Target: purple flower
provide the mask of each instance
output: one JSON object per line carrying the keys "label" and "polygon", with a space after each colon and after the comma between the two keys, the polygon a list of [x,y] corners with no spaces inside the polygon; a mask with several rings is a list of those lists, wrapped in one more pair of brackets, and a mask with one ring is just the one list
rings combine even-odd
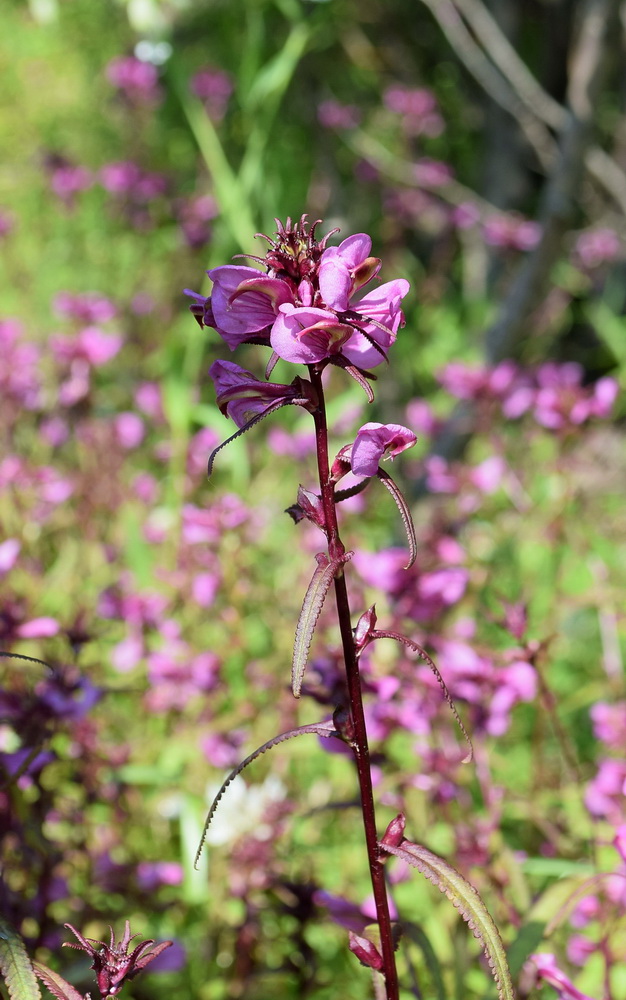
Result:
{"label": "purple flower", "polygon": [[300,402],[303,406],[307,401],[307,388],[310,384],[299,378],[294,379],[292,385],[264,382],[235,363],[227,361],[216,361],[210,366],[209,373],[215,384],[218,406],[223,413],[231,417],[238,427],[243,427],[255,416],[287,404]]}
{"label": "purple flower", "polygon": [[213,67],[207,67],[200,69],[190,80],[190,91],[203,101],[209,117],[218,122],[223,118],[233,89],[233,85],[229,76],[223,70]]}
{"label": "purple flower", "polygon": [[594,268],[605,262],[614,260],[622,254],[622,244],[618,235],[614,230],[607,227],[600,228],[587,230],[581,233],[577,238],[574,249],[574,256],[582,267],[588,269]]}
{"label": "purple flower", "polygon": [[113,59],[106,67],[106,77],[111,84],[124,93],[130,101],[141,103],[151,102],[158,94],[158,71],[152,63],[142,61],[134,56],[125,56]]}
{"label": "purple flower", "polygon": [[208,272],[214,284],[210,300],[190,290],[185,291],[195,301],[191,309],[201,326],[213,326],[232,350],[246,342],[266,344],[280,357],[293,363],[314,364],[331,360],[343,366],[371,367],[383,361],[400,325],[405,321],[399,303],[409,290],[409,283],[401,278],[384,284],[354,302],[353,295],[377,274],[381,262],[376,258],[368,256],[372,241],[364,234],[355,234],[336,247],[325,247],[329,234],[319,241],[315,236],[316,222],[309,228],[304,217],[294,227],[288,219],[285,227],[279,223],[275,240],[267,238],[271,248],[263,258],[253,257],[268,269],[265,274],[252,267],[233,265],[217,267]]}
{"label": "purple flower", "polygon": [[9,572],[15,564],[21,548],[21,544],[16,538],[9,538],[0,544],[0,575]]}
{"label": "purple flower", "polygon": [[[232,351],[253,334],[264,331],[275,322],[279,306],[285,303],[294,301],[294,294],[289,282],[264,275],[255,268],[235,265],[226,265],[212,269],[208,273],[214,284],[211,297],[211,306],[217,330]],[[267,343],[269,338],[266,334],[262,339]]]}
{"label": "purple flower", "polygon": [[392,459],[415,444],[417,439],[415,434],[407,428],[401,425],[370,422],[362,426],[358,432],[352,448],[350,461],[352,471],[355,475],[371,477],[376,475],[380,460],[386,456]]}
{"label": "purple flower", "polygon": [[356,128],[360,122],[361,114],[359,108],[353,105],[345,105],[333,99],[328,99],[323,101],[318,105],[317,114],[318,121],[324,128],[337,129],[339,130]]}
{"label": "purple flower", "polygon": [[54,310],[61,315],[76,319],[87,324],[95,324],[106,322],[114,317],[117,311],[115,305],[106,297],[96,292],[89,292],[77,294],[61,291],[53,299]]}
{"label": "purple flower", "polygon": [[351,296],[359,288],[370,281],[380,270],[381,263],[380,259],[368,256],[371,249],[371,238],[365,234],[356,234],[346,239],[337,247],[329,247],[324,251],[320,263],[318,276],[320,293],[325,304],[333,310],[344,311],[348,309]]}
{"label": "purple flower", "polygon": [[289,303],[281,307],[280,313],[273,326],[270,340],[273,350],[283,359],[294,363],[313,364],[324,360],[335,354],[339,354],[346,343],[353,336],[353,327],[339,321],[335,313],[318,308],[306,307],[297,308]]}
{"label": "purple flower", "polygon": [[343,351],[346,357],[353,363],[365,368],[374,367],[386,359],[388,349],[395,341],[398,329],[404,325],[404,315],[400,306],[401,299],[407,295],[410,288],[409,282],[404,279],[396,279],[381,285],[368,293],[350,307],[350,316],[356,315],[356,320],[353,335]]}
{"label": "purple flower", "polygon": [[561,1000],[593,1000],[589,996],[578,990],[564,973],[557,967],[555,955],[547,953],[537,953],[530,956],[530,960],[535,966],[538,978],[548,983],[556,989]]}

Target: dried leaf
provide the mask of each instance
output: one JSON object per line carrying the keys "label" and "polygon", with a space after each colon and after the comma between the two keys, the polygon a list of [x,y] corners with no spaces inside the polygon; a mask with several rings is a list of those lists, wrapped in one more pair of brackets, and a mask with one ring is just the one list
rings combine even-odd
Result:
{"label": "dried leaf", "polygon": [[409,560],[407,564],[404,568],[407,570],[414,564],[417,554],[417,542],[414,524],[409,507],[401,491],[390,475],[379,466],[377,473],[377,477],[382,483],[391,495],[394,500],[402,518],[406,533],[409,547]]}
{"label": "dried leaf", "polygon": [[444,893],[459,912],[483,947],[491,972],[497,987],[500,1000],[516,1000],[503,943],[497,928],[478,892],[460,873],[445,861],[422,846],[405,840],[400,846],[380,845],[385,852],[394,855],[418,870]]}
{"label": "dried leaf", "polygon": [[29,958],[21,938],[8,923],[0,918],[0,971],[5,981],[11,1000],[41,1000],[41,993]]}
{"label": "dried leaf", "polygon": [[37,976],[44,984],[57,1000],[83,1000],[83,996],[70,984],[61,976],[42,963],[35,961],[33,967]]}
{"label": "dried leaf", "polygon": [[331,737],[342,738],[340,733],[336,730],[333,722],[306,725],[278,735],[255,750],[237,765],[230,773],[220,788],[212,803],[206,818],[201,838],[194,861],[194,869],[197,867],[210,825],[217,809],[219,803],[229,785],[246,767],[261,755],[279,744],[297,736],[309,733],[313,733],[323,737]]}
{"label": "dried leaf", "polygon": [[292,663],[292,689],[295,697],[299,697],[309,652],[315,628],[332,581],[340,567],[352,557],[353,553],[349,552],[337,559],[331,560],[320,552],[316,557],[318,564],[306,593],[296,629]]}

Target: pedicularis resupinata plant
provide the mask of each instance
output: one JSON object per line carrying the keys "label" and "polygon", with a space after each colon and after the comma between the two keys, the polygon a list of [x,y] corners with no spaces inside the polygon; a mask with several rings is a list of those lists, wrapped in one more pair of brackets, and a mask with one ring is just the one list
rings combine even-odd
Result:
{"label": "pedicularis resupinata plant", "polygon": [[[275,237],[262,236],[269,246],[264,256],[248,256],[260,267],[229,264],[208,271],[214,287],[209,298],[187,290],[193,301],[191,310],[201,326],[214,328],[233,352],[246,343],[266,346],[271,351],[263,380],[232,361],[216,360],[210,369],[220,409],[239,429],[210,455],[209,474],[220,449],[282,406],[298,406],[310,413],[314,422],[319,490],[315,492],[298,487],[296,502],[287,509],[296,524],[307,519],[325,536],[326,549],[317,553],[315,567],[296,628],[291,680],[294,697],[299,697],[316,624],[329,591],[333,588],[345,668],[344,701],[336,705],[332,719],[290,730],[272,738],[233,769],[210,809],[198,855],[220,798],[231,781],[260,754],[279,743],[306,732],[345,743],[352,752],[358,780],[366,850],[376,910],[376,923],[363,936],[350,932],[349,947],[361,963],[373,971],[375,995],[395,1000],[400,996],[395,954],[401,937],[401,924],[391,919],[385,876],[385,863],[393,856],[416,868],[447,895],[481,943],[501,998],[514,996],[503,945],[495,925],[476,890],[444,860],[405,836],[405,818],[399,813],[381,838],[378,833],[359,664],[363,651],[375,640],[388,637],[406,646],[431,667],[469,745],[465,760],[471,761],[471,744],[436,666],[427,653],[408,636],[377,626],[375,607],[363,610],[354,625],[345,572],[353,553],[347,549],[340,535],[338,508],[343,501],[367,488],[377,478],[393,497],[403,521],[408,541],[407,570],[416,558],[415,533],[408,504],[390,474],[378,464],[385,458],[393,459],[417,441],[412,431],[402,425],[367,422],[335,456],[329,454],[324,385],[327,368],[337,366],[358,383],[371,403],[376,375],[370,370],[385,362],[404,321],[401,304],[410,287],[404,278],[375,284],[382,262],[371,254],[371,239],[365,234],[352,235],[335,247],[327,243],[336,230],[318,239],[318,222],[309,225],[305,215],[295,224],[278,222]],[[298,373],[288,385],[269,381],[278,359],[307,368],[308,378]]]}

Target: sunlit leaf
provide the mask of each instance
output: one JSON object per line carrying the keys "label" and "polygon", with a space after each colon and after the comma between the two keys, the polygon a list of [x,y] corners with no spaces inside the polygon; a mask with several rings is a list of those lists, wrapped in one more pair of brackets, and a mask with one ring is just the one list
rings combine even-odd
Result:
{"label": "sunlit leaf", "polygon": [[0,919],[0,971],[5,981],[11,1000],[41,1000],[41,993],[29,958],[21,938],[8,923]]}
{"label": "sunlit leaf", "polygon": [[459,912],[483,947],[492,974],[497,987],[500,1000],[514,1000],[515,996],[503,943],[497,928],[478,892],[460,873],[445,861],[425,848],[406,839],[399,847],[381,845],[385,852],[394,855],[418,870],[444,893]]}

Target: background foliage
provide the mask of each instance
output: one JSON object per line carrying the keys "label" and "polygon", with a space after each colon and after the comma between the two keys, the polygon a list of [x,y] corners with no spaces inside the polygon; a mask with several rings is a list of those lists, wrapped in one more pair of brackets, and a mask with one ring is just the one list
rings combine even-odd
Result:
{"label": "background foliage", "polygon": [[[177,942],[159,961],[170,968],[133,985],[133,995],[202,997],[362,997],[371,985],[346,948],[346,921],[362,921],[368,884],[350,762],[310,738],[279,749],[225,799],[198,874],[191,867],[211,791],[241,756],[276,733],[331,713],[337,637],[331,625],[317,635],[307,697],[295,704],[288,690],[292,635],[318,540],[284,516],[299,482],[312,485],[311,427],[289,412],[228,447],[207,484],[205,458],[230,429],[214,404],[205,371],[226,348],[190,318],[181,288],[204,290],[203,271],[253,247],[254,232],[272,233],[276,216],[324,218],[324,227],[371,234],[386,278],[408,277],[407,321],[367,414],[358,390],[335,377],[330,417],[339,448],[363,419],[406,422],[419,433],[421,453],[400,461],[398,475],[414,504],[421,553],[412,575],[398,573],[401,528],[384,496],[346,511],[346,539],[357,551],[350,583],[355,616],[376,600],[380,621],[397,622],[432,650],[475,740],[476,763],[460,767],[461,742],[429,676],[383,642],[365,665],[382,819],[405,809],[413,836],[448,858],[481,890],[502,932],[521,993],[533,989],[532,952],[553,953],[580,990],[595,996],[625,997],[624,780],[623,600],[625,556],[623,402],[617,391],[626,379],[624,268],[625,151],[622,30],[616,4],[508,0],[492,5],[503,31],[546,92],[577,120],[585,115],[571,101],[578,31],[597,6],[612,28],[603,42],[590,120],[575,152],[563,141],[568,125],[539,125],[522,99],[502,108],[463,63],[458,35],[444,35],[428,4],[397,0],[245,0],[241,2],[6,0],[1,13],[0,246],[4,276],[0,304],[0,641],[3,649],[46,658],[53,670],[4,659],[0,711],[2,910],[39,957],[88,990],[86,963],[57,954],[67,920],[95,939],[127,919],[142,936]],[[400,961],[408,995],[483,997],[489,984],[474,944],[446,899],[397,868],[393,894],[407,930]],[[546,233],[557,235],[517,316],[508,314]],[[474,25],[469,37],[492,70],[501,36],[490,49]],[[574,194],[555,212],[551,191],[570,178]],[[265,359],[251,346],[246,366],[260,374]],[[595,148],[601,167],[584,171]],[[476,4],[439,5],[466,13]]]}

